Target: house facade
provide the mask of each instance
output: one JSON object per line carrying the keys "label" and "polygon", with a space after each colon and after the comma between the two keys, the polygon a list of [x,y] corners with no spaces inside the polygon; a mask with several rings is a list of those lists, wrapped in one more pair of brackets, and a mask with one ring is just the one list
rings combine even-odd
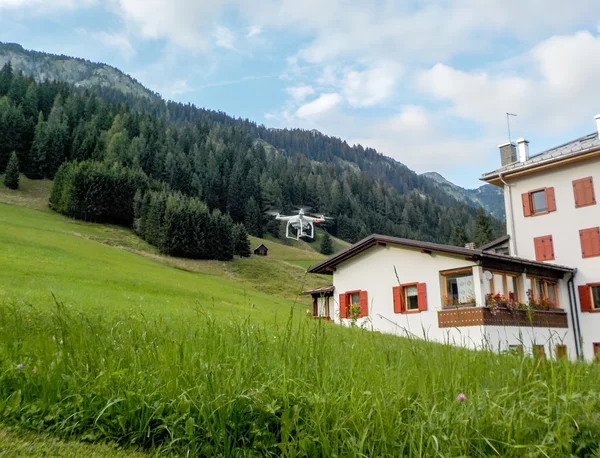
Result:
{"label": "house facade", "polygon": [[[478,349],[509,350],[532,352],[549,357],[554,355],[576,357],[576,347],[568,312],[562,307],[569,304],[567,281],[573,274],[572,269],[480,250],[456,247],[378,235],[371,235],[339,253],[310,268],[309,272],[333,275],[334,293],[330,300],[329,319],[339,324],[354,325],[382,332],[405,336],[411,336]],[[511,300],[513,305],[526,300],[528,283],[539,282],[556,291],[556,305],[545,309],[509,311],[500,306],[495,308],[488,300],[497,294]]]}
{"label": "house facade", "polygon": [[515,144],[501,145],[502,168],[483,175],[483,181],[502,187],[504,191],[510,254],[550,264],[567,265],[577,270],[569,287],[574,303],[575,332],[581,356],[587,360],[597,358],[600,353],[600,313],[600,208],[597,203],[597,195],[600,184],[600,115],[596,117],[597,131],[568,143],[534,155],[529,154],[529,143],[522,138]]}
{"label": "house facade", "polygon": [[[600,359],[600,208],[597,203],[597,189],[600,185],[600,114],[596,118],[596,132],[535,155],[529,154],[529,143],[524,139],[500,145],[501,168],[482,175],[482,181],[504,188],[507,235],[481,248],[463,248],[377,235],[372,235],[309,269],[313,273],[332,274],[333,282],[327,317],[339,324],[360,326],[377,331],[401,335],[409,335],[474,348],[521,351],[546,357]],[[313,307],[314,312],[318,317],[325,307]]]}

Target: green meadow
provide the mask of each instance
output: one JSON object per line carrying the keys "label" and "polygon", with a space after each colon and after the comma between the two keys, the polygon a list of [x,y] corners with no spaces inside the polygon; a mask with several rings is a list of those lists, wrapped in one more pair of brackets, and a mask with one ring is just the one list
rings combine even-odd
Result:
{"label": "green meadow", "polygon": [[322,258],[311,246],[264,241],[270,249],[268,258],[237,259],[229,263],[165,258],[126,229],[78,222],[49,212],[44,205],[48,184],[24,181],[22,191],[10,192],[0,187],[0,456],[97,456],[346,457],[350,456],[419,457],[600,457],[600,371],[597,365],[539,360],[516,355],[475,352],[412,338],[402,338],[315,321],[304,313],[310,301],[297,293],[303,289],[327,283],[331,278],[305,275],[306,266]]}

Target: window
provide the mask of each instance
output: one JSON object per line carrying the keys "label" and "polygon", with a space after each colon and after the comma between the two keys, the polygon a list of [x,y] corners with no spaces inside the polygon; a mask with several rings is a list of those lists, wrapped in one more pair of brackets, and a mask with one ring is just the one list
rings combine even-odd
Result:
{"label": "window", "polygon": [[543,345],[534,345],[534,349],[533,347],[535,357],[541,359],[546,359],[546,355],[545,350]]}
{"label": "window", "polygon": [[544,188],[528,192],[522,194],[522,200],[524,215],[525,217],[534,216],[556,211],[556,203],[555,199],[554,188],[550,187],[551,188]]}
{"label": "window", "polygon": [[411,283],[409,284],[403,284],[393,288],[393,293],[394,313],[410,313],[426,311],[427,309],[427,302],[426,283]]}
{"label": "window", "polygon": [[528,277],[528,281],[531,283],[527,293],[528,295],[529,305],[536,306],[542,309],[547,309],[557,307],[559,306],[559,298],[558,283],[553,280],[545,279],[534,277]]}
{"label": "window", "polygon": [[518,302],[520,300],[519,289],[519,276],[516,274],[500,272],[493,272],[493,275],[490,286],[490,291],[493,295],[500,294],[506,297],[506,299],[513,300]]}
{"label": "window", "polygon": [[350,291],[339,295],[340,314],[340,318],[358,318],[368,316],[368,306],[367,291],[362,291],[359,290],[355,291]]}
{"label": "window", "polygon": [[582,257],[585,258],[600,256],[600,227],[591,228],[580,230],[580,240],[582,252]]}
{"label": "window", "polygon": [[475,295],[472,268],[465,269],[443,272],[441,273],[443,281],[444,289],[443,299],[446,306],[452,306],[468,304],[475,305]]}
{"label": "window", "polygon": [[556,345],[555,348],[555,355],[556,359],[566,359],[567,357],[567,349],[566,345]]}
{"label": "window", "polygon": [[545,189],[531,193],[532,209],[534,214],[548,211],[546,195]]}
{"label": "window", "polygon": [[523,355],[523,345],[519,345],[509,345],[509,351],[514,354],[517,355]]}
{"label": "window", "polygon": [[553,240],[551,234],[546,236],[538,237],[534,238],[534,245],[536,260],[539,261],[543,261],[554,260],[555,258],[553,246]]}
{"label": "window", "polygon": [[593,342],[593,347],[594,359],[596,362],[600,362],[600,343],[596,342],[594,344]]}
{"label": "window", "polygon": [[407,286],[403,288],[404,299],[405,301],[407,311],[415,310],[419,310],[418,303],[418,297],[417,286],[416,285],[412,286]]}
{"label": "window", "polygon": [[592,177],[588,177],[572,181],[573,183],[574,197],[575,203],[575,207],[578,208],[582,207],[596,204]]}
{"label": "window", "polygon": [[596,310],[600,311],[600,283],[590,284],[582,285],[578,287],[579,291],[581,311],[586,312],[594,311]]}

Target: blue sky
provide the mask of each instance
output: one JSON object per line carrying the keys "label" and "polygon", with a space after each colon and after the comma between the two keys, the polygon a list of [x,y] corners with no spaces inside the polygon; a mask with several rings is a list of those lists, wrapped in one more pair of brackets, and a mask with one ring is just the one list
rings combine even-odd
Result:
{"label": "blue sky", "polygon": [[324,133],[372,147],[420,172],[435,170],[465,188],[479,186],[478,176],[499,166],[498,144],[507,141],[506,111],[519,115],[511,120],[512,138],[527,137],[533,153],[595,130],[593,116],[600,112],[600,3],[596,0],[438,0],[381,1],[343,0],[217,0],[203,1],[181,0],[0,0],[0,41],[17,42],[27,48],[82,57],[116,66],[167,98],[222,111],[274,127],[316,128]]}

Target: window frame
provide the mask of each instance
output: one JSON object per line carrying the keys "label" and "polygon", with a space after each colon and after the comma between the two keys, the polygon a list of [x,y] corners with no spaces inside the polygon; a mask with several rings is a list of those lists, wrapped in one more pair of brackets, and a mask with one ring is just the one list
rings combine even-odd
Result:
{"label": "window frame", "polygon": [[513,345],[509,345],[509,352],[510,352],[515,355],[522,356],[524,353],[524,349],[522,344],[515,344]]}
{"label": "window frame", "polygon": [[585,285],[588,287],[590,297],[590,301],[591,311],[596,312],[600,312],[600,304],[599,302],[596,306],[594,299],[592,288],[600,288],[600,282],[595,282],[597,283],[589,283]]}
{"label": "window frame", "polygon": [[[548,208],[548,198],[546,190],[548,188],[540,188],[528,192],[529,195],[531,212],[531,216],[537,216],[549,213],[550,211]],[[545,210],[536,211],[535,204],[534,195],[539,193],[543,193],[546,206]]]}
{"label": "window frame", "polygon": [[555,357],[556,360],[568,359],[568,353],[567,346],[564,344],[557,344],[554,349]]}
{"label": "window frame", "polygon": [[490,281],[490,290],[491,294],[496,295],[495,280],[495,276],[498,275],[503,277],[502,280],[503,291],[504,291],[503,295],[506,299],[510,299],[506,293],[508,289],[508,277],[516,278],[517,282],[516,293],[513,301],[520,302],[521,279],[521,275],[514,273],[510,272],[498,271],[490,271],[492,274],[492,278]]}
{"label": "window frame", "polygon": [[542,289],[543,299],[551,300],[548,296],[548,285],[551,284],[553,285],[554,292],[556,300],[553,308],[559,309],[560,307],[559,284],[558,280],[550,279],[542,277],[530,276],[528,274],[527,279],[531,281],[532,299],[537,302],[541,299],[537,297],[537,287],[536,283],[542,281]]}
{"label": "window frame", "polygon": [[596,363],[600,363],[600,342],[594,342],[592,343],[593,347],[593,350],[594,360]]}
{"label": "window frame", "polygon": [[[472,276],[474,279],[474,274],[473,267],[466,267],[464,268],[452,269],[450,270],[440,271],[440,275],[443,288],[443,296],[442,294],[443,307],[453,308],[457,307],[470,306],[476,306],[476,302],[471,302],[451,304],[450,303],[446,304],[446,300],[444,298],[448,299],[448,277],[459,276]],[[473,296],[473,300],[475,301],[475,296]]]}
{"label": "window frame", "polygon": [[544,345],[534,344],[533,347],[533,355],[535,358],[544,359],[544,361],[547,357],[545,350],[545,346]]}
{"label": "window frame", "polygon": [[[419,305],[418,292],[418,288],[419,282],[414,282],[410,283],[400,284],[400,291],[403,301],[405,305],[404,309],[404,313],[410,314],[411,313],[420,313]],[[417,309],[408,309],[407,290],[408,287],[413,287],[417,288]]]}

